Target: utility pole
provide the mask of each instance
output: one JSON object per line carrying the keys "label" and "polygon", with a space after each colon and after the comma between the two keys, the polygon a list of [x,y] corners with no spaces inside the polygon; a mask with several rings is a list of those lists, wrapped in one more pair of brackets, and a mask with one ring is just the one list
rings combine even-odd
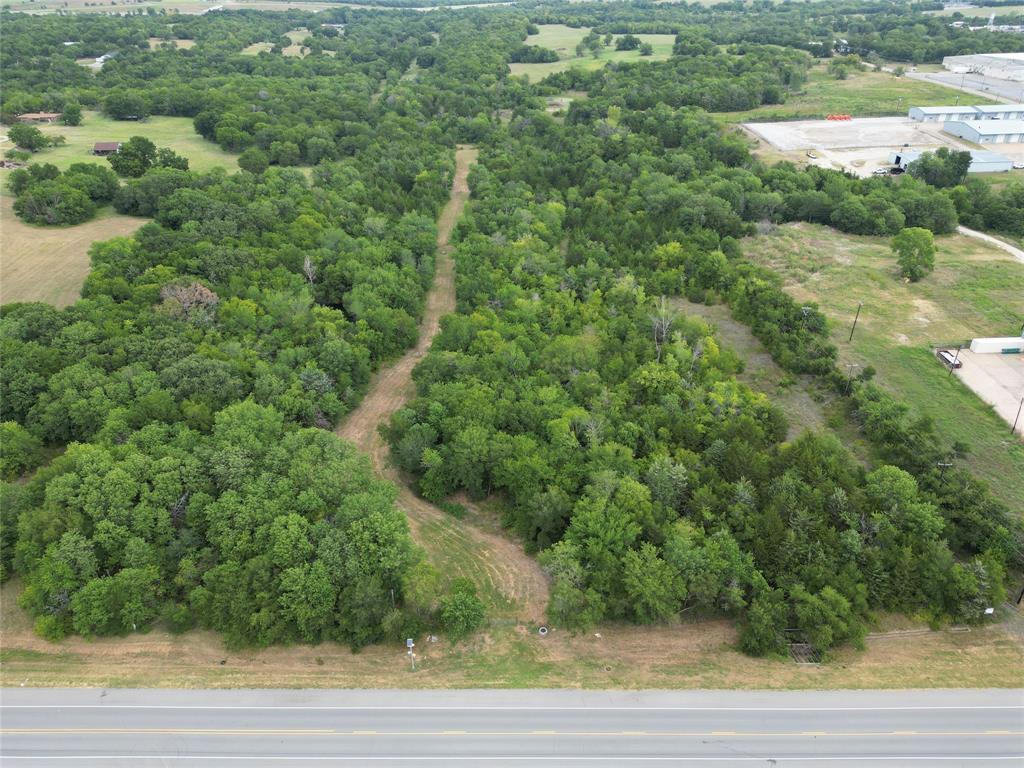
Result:
{"label": "utility pole", "polygon": [[860,366],[855,363],[851,363],[847,365],[848,369],[848,377],[846,390],[846,394],[849,395],[852,387],[853,370]]}
{"label": "utility pole", "polygon": [[863,301],[858,302],[858,306],[853,324],[851,330],[848,341],[848,343],[852,342],[853,335],[859,319],[859,315],[863,306]]}
{"label": "utility pole", "polygon": [[407,638],[407,653],[410,659],[411,665],[411,669],[414,673],[415,669],[415,657],[414,650],[415,644],[412,638]]}
{"label": "utility pole", "polygon": [[962,345],[958,345],[956,353],[953,362],[950,366],[949,376],[952,376],[957,364],[958,360],[959,353],[962,349]]}

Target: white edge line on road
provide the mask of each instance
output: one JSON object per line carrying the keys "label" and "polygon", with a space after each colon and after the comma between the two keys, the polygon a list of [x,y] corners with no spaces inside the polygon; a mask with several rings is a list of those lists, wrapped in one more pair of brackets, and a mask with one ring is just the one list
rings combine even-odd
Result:
{"label": "white edge line on road", "polygon": [[[4,756],[8,760],[195,760],[272,761],[276,763],[288,761],[415,761],[419,762],[490,761],[534,761],[557,760],[560,764],[570,762],[614,762],[618,763],[644,761],[707,762],[764,762],[769,756],[716,757],[634,756],[587,756],[583,757],[538,755],[530,756],[506,756],[500,755],[423,757],[419,756],[272,756],[186,755],[150,755],[129,754],[125,755],[106,755]],[[1021,760],[1024,754],[1012,755],[967,755],[951,756],[947,755],[843,756],[830,757],[816,756],[791,756],[773,758],[779,761],[813,761],[817,762],[854,761],[862,762],[879,761],[901,761],[916,760],[939,761],[988,760],[994,761]]]}
{"label": "white edge line on road", "polygon": [[527,707],[428,707],[424,706],[408,707],[397,705],[393,707],[378,705],[366,707],[358,707],[298,705],[240,705],[236,707],[227,705],[0,705],[0,711],[7,710],[279,710],[349,712],[375,711],[390,712],[420,712],[424,711],[453,712],[517,712],[521,711],[536,712],[919,712],[939,710],[1024,710],[1024,705],[1010,705],[951,707]]}

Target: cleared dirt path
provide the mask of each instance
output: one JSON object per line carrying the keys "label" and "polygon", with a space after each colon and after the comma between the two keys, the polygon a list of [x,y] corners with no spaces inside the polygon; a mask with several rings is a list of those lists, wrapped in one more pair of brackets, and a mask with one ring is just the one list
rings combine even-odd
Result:
{"label": "cleared dirt path", "polygon": [[1024,250],[993,236],[962,226],[958,226],[957,230],[959,234],[986,242],[1012,255],[1020,262],[1024,264]]}
{"label": "cleared dirt path", "polygon": [[542,621],[548,600],[547,582],[535,559],[527,555],[519,544],[500,534],[485,530],[467,521],[457,521],[449,514],[415,495],[388,460],[388,447],[377,428],[416,394],[411,376],[413,368],[427,353],[439,329],[441,317],[455,310],[454,264],[451,255],[450,237],[469,197],[468,170],[478,157],[476,148],[461,146],[456,151],[456,170],[450,198],[439,216],[435,280],[427,296],[417,345],[398,360],[375,375],[365,397],[340,425],[336,433],[370,455],[378,473],[396,483],[399,489],[399,505],[407,514],[414,539],[428,551],[433,562],[442,568],[445,576],[465,576],[472,579],[501,611],[524,621]]}

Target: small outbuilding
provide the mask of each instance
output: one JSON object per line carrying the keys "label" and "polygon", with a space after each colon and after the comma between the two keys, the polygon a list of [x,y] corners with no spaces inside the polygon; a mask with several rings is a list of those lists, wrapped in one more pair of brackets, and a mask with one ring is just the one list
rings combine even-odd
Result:
{"label": "small outbuilding", "polygon": [[984,144],[1020,143],[1024,141],[1024,119],[1014,120],[1000,120],[947,121],[943,126],[943,131],[975,143]]}
{"label": "small outbuilding", "polygon": [[101,156],[107,156],[118,153],[121,147],[121,142],[98,142],[94,144],[92,152],[94,155]]}
{"label": "small outbuilding", "polygon": [[58,112],[35,112],[33,113],[24,113],[16,117],[17,121],[21,123],[52,124],[61,117],[62,113]]}
{"label": "small outbuilding", "polygon": [[979,338],[973,339],[970,346],[970,350],[977,354],[1020,354],[1024,353],[1024,337],[993,337],[991,338]]}

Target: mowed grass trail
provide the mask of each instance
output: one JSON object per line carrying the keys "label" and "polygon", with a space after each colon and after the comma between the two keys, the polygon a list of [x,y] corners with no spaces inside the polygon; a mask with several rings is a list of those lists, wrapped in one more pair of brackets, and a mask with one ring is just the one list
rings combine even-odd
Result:
{"label": "mowed grass trail", "polygon": [[[887,239],[842,234],[828,227],[801,223],[780,227],[775,233],[745,240],[744,253],[755,262],[771,267],[784,279],[787,291],[798,301],[816,301],[830,321],[832,341],[838,346],[842,371],[850,364],[876,368],[876,381],[896,394],[917,415],[932,418],[936,431],[948,445],[961,440],[971,448],[966,463],[975,474],[988,482],[993,492],[1016,511],[1024,515],[1024,444],[1010,436],[1006,423],[934,358],[930,345],[955,343],[980,336],[1016,335],[1024,321],[1024,266],[1007,253],[981,242],[957,235],[937,237],[936,271],[916,284],[902,281]],[[846,342],[859,302],[864,303],[852,344]]]}
{"label": "mowed grass trail", "polygon": [[115,214],[110,206],[101,210],[95,219],[72,227],[43,227],[26,224],[16,217],[13,210],[13,196],[0,196],[0,304],[39,301],[63,308],[79,298],[81,287],[90,269],[89,248],[93,242],[131,234],[145,223],[146,219]]}
{"label": "mowed grass trail", "polygon": [[400,358],[376,373],[363,400],[340,424],[336,433],[370,455],[377,472],[399,487],[398,506],[406,513],[414,539],[424,549],[446,585],[456,578],[467,578],[474,582],[491,618],[531,622],[543,621],[548,601],[547,581],[536,560],[525,553],[521,544],[493,527],[480,525],[474,520],[458,520],[437,506],[417,496],[388,458],[388,447],[378,428],[416,394],[411,374],[415,366],[428,352],[433,339],[439,331],[441,317],[453,311],[456,305],[454,266],[450,236],[469,198],[468,174],[478,155],[476,148],[461,145],[456,152],[456,168],[449,200],[438,218],[437,255],[434,282],[426,298],[426,306],[420,325],[417,345]]}
{"label": "mowed grass trail", "polygon": [[[152,116],[143,121],[115,121],[96,112],[88,111],[83,113],[83,125],[72,127],[53,125],[38,126],[47,135],[64,135],[67,143],[63,146],[43,150],[33,155],[32,162],[51,163],[63,170],[74,163],[83,162],[107,163],[106,159],[92,154],[94,143],[108,141],[123,142],[134,136],[144,136],[160,147],[166,146],[189,159],[191,170],[206,171],[219,166],[231,171],[237,170],[237,156],[224,150],[196,133],[191,118]],[[8,141],[2,148],[11,148]]]}
{"label": "mowed grass trail", "polygon": [[[612,62],[659,61],[670,57],[675,39],[675,35],[637,34],[638,38],[652,45],[654,52],[651,56],[641,57],[638,50],[628,51],[615,51],[615,41],[601,51],[599,58],[594,58],[589,52],[580,57],[576,56],[575,47],[591,30],[587,27],[574,28],[559,24],[539,26],[540,34],[528,36],[524,44],[537,45],[554,50],[559,54],[560,60],[556,62],[529,64],[510,63],[511,74],[518,76],[524,75],[532,82],[536,82],[551,74],[574,68],[589,70],[599,69]],[[616,34],[615,40],[621,36]]]}
{"label": "mowed grass trail", "polygon": [[[763,106],[742,112],[716,113],[718,117],[728,122],[770,121],[788,119],[819,119],[831,114],[849,114],[854,117],[897,115],[906,115],[911,106],[937,106],[953,104],[960,92],[954,89],[933,83],[902,77],[885,72],[868,71],[851,73],[846,80],[838,80],[828,73],[826,64],[817,64],[808,72],[808,80],[799,92],[788,95],[784,104]],[[995,102],[980,96],[970,96],[970,104],[990,104]]]}

